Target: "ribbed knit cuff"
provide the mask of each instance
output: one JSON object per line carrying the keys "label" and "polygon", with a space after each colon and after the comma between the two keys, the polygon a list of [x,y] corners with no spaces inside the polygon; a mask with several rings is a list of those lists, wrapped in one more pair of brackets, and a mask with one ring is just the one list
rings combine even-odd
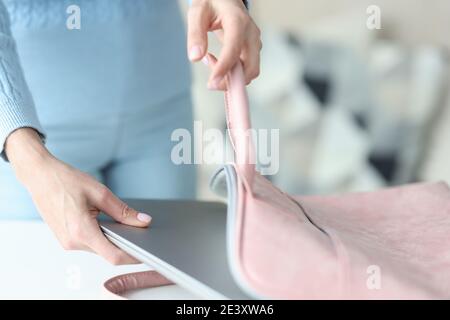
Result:
{"label": "ribbed knit cuff", "polygon": [[6,140],[11,133],[20,128],[24,128],[26,127],[35,129],[38,133],[43,141],[45,143],[45,134],[40,124],[34,109],[34,107],[28,108],[24,108],[18,105],[17,102],[7,99],[3,99],[3,101],[0,101],[0,157],[7,161],[8,161],[5,151],[5,144]]}

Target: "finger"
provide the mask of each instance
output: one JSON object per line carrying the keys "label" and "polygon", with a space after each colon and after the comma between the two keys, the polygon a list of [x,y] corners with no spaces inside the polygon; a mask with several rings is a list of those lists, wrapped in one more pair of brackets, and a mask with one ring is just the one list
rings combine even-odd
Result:
{"label": "finger", "polygon": [[93,252],[93,250],[88,247],[83,241],[73,240],[67,235],[65,235],[62,237],[57,236],[57,238],[63,249],[65,250],[76,251],[80,251],[78,250]]}
{"label": "finger", "polygon": [[93,204],[100,210],[109,215],[114,219],[119,222],[128,225],[139,227],[146,227],[150,224],[151,220],[151,216],[145,213],[138,212],[119,199],[108,189],[105,186],[99,193],[94,200]]}
{"label": "finger", "polygon": [[[212,90],[220,88],[220,84],[225,76],[238,60],[241,52],[244,40],[244,36],[246,33],[246,22],[243,18],[229,17],[222,22],[222,25],[224,32],[223,46],[218,60],[213,70],[207,86]],[[243,24],[245,28],[242,28]]]}
{"label": "finger", "polygon": [[188,56],[191,61],[199,61],[205,54],[207,50],[208,41],[207,36],[210,20],[210,11],[207,2],[203,4],[197,5],[191,7],[188,12],[188,33],[187,37],[188,49]]}
{"label": "finger", "polygon": [[96,253],[104,258],[109,262],[114,265],[129,264],[135,264],[140,262],[123,251],[110,242],[104,235],[101,231],[95,219],[90,223],[86,226],[87,232],[90,236],[86,244]]}
{"label": "finger", "polygon": [[[212,71],[217,63],[217,59],[213,54],[209,53],[208,53],[203,57],[202,61],[205,65],[209,67],[210,71],[211,69]],[[226,83],[225,78],[220,82],[218,90],[226,90]]]}
{"label": "finger", "polygon": [[241,56],[241,59],[243,63],[244,73],[247,86],[253,79],[259,76],[260,68],[260,40],[256,41],[252,41],[246,45]]}
{"label": "finger", "polygon": [[212,70],[215,66],[217,62],[217,59],[213,54],[209,53],[205,53],[207,54],[203,57],[202,62]]}

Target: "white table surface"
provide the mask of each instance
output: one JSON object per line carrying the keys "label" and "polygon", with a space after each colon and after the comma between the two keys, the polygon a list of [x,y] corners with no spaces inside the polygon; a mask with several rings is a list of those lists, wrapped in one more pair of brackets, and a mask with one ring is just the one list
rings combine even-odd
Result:
{"label": "white table surface", "polygon": [[[48,227],[42,221],[0,221],[0,299],[106,299],[102,292],[102,285],[105,280],[119,274],[137,271],[150,270],[150,267],[143,265],[113,266],[95,254],[79,251],[64,251],[59,244]],[[173,285],[165,287],[141,290],[129,294],[128,297],[134,299],[193,299],[197,298],[194,294],[178,286]]]}

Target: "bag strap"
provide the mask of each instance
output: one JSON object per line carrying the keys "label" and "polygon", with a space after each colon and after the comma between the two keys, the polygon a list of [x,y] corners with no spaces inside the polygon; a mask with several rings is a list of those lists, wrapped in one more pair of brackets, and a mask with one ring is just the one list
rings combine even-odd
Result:
{"label": "bag strap", "polygon": [[235,166],[238,174],[242,180],[248,191],[251,191],[251,187],[254,175],[256,170],[255,165],[256,161],[255,156],[255,149],[253,139],[253,133],[251,126],[248,98],[246,90],[244,73],[241,62],[238,62],[227,75],[226,79],[227,85],[227,89],[225,93],[225,107],[228,131],[235,155]]}

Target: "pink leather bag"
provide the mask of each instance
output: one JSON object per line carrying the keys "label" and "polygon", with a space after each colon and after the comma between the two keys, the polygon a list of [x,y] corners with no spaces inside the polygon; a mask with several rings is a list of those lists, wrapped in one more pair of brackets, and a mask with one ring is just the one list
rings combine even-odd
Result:
{"label": "pink leather bag", "polygon": [[[417,299],[450,298],[450,189],[445,183],[418,184],[367,193],[359,193],[335,196],[291,196],[278,189],[255,170],[254,159],[255,151],[251,137],[248,133],[250,126],[248,103],[244,82],[242,67],[238,63],[227,78],[226,106],[227,122],[236,156],[234,164],[226,165],[214,175],[211,185],[216,190],[226,185],[228,207],[227,220],[228,255],[232,272],[236,280],[249,295],[256,298],[295,299]],[[169,280],[152,271],[148,273],[134,274],[116,277],[105,283],[105,289],[117,294],[132,288],[170,284]]]}

